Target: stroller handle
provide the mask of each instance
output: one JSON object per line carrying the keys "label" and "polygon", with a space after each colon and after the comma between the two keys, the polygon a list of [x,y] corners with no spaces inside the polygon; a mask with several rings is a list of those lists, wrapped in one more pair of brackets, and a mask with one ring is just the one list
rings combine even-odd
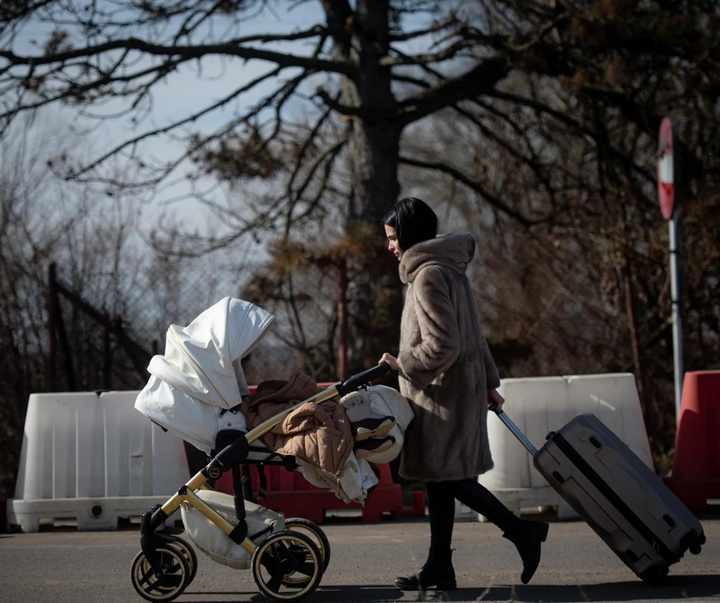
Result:
{"label": "stroller handle", "polygon": [[337,392],[341,396],[356,390],[374,379],[383,375],[391,370],[390,364],[382,363],[381,364],[351,376],[343,382],[336,385]]}

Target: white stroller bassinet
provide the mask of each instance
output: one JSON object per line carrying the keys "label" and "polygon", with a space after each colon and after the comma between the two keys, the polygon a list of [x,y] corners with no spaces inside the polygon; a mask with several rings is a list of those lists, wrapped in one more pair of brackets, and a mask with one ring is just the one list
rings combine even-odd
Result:
{"label": "white stroller bassinet", "polygon": [[263,337],[274,319],[272,315],[251,303],[235,298],[224,298],[203,312],[186,327],[171,325],[167,331],[165,354],[153,357],[148,367],[151,377],[136,399],[135,408],[159,425],[179,436],[207,454],[214,448],[218,431],[231,429],[246,432],[245,418],[234,409],[249,392],[240,361],[249,354]]}

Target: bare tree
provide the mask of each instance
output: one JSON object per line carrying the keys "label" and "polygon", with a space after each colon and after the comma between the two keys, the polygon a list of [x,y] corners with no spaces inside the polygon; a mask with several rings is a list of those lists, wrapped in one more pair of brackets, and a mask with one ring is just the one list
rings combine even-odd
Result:
{"label": "bare tree", "polygon": [[19,458],[27,398],[30,392],[43,390],[46,385],[46,340],[45,321],[47,300],[42,285],[45,281],[47,266],[64,232],[71,227],[76,214],[57,212],[59,198],[53,198],[42,160],[46,148],[52,144],[53,134],[49,129],[42,138],[30,136],[26,123],[18,124],[11,140],[0,146],[0,276],[0,351],[3,361],[0,371],[0,426],[2,440],[6,444],[0,468],[0,491],[10,491]]}
{"label": "bare tree", "polygon": [[[264,194],[245,197],[245,203],[227,205],[199,187],[207,180],[197,177],[195,193],[228,228],[217,228],[208,244],[216,249],[262,227],[289,231],[328,217],[377,225],[385,209],[400,193],[397,176],[402,129],[444,107],[491,90],[510,70],[505,57],[488,55],[474,42],[463,39],[463,19],[450,10],[456,4],[421,1],[300,2],[295,4],[258,0],[233,3],[183,0],[168,7],[165,3],[112,0],[106,3],[41,2],[6,11],[0,56],[0,123],[8,124],[20,113],[59,104],[77,108],[86,119],[123,119],[135,130],[88,163],[64,166],[66,176],[85,182],[103,182],[109,187],[159,186],[175,176],[187,160],[201,161],[211,173],[230,177],[245,190],[252,190],[251,178],[265,181]],[[167,105],[157,110],[153,101],[162,85],[180,74],[195,74],[198,84],[209,91],[198,106],[163,118]],[[143,150],[143,144],[163,134],[184,142],[176,153],[153,161]],[[131,181],[118,180],[104,171],[109,160],[120,157],[133,164]],[[309,11],[315,21],[297,28],[282,23],[293,15],[287,9]],[[210,71],[217,74],[218,64],[230,74],[216,93],[202,76]],[[358,303],[366,314],[373,306],[369,284],[357,283]],[[270,14],[284,27],[259,33],[252,23]],[[45,31],[39,51],[29,46],[29,31]],[[257,69],[239,71],[237,65],[256,65]],[[222,114],[220,125],[204,125]]]}
{"label": "bare tree", "polygon": [[[57,390],[139,389],[147,378],[128,357],[119,335],[133,339],[150,352],[152,340],[163,338],[169,321],[186,322],[220,296],[217,285],[222,273],[215,267],[215,279],[208,277],[208,268],[196,265],[207,258],[179,266],[163,266],[162,275],[178,284],[171,290],[152,268],[155,259],[136,232],[138,209],[132,198],[118,204],[115,199],[91,197],[88,190],[51,180],[47,166],[48,158],[67,151],[65,130],[43,122],[16,123],[12,135],[0,143],[0,342],[0,435],[5,450],[0,460],[0,496],[11,496],[19,461],[26,407],[30,394]],[[65,340],[56,354],[56,366],[50,366],[51,302],[58,303]],[[63,289],[73,295],[50,299],[49,268],[54,264]],[[184,308],[181,314],[162,302],[167,299],[179,301]],[[69,373],[74,379],[70,389]]]}

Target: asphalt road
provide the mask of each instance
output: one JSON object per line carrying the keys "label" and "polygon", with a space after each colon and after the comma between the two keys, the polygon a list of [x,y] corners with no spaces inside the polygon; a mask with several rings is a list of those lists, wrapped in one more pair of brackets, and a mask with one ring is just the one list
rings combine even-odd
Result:
{"label": "asphalt road", "polygon": [[[708,540],[700,555],[687,555],[671,568],[670,574],[662,586],[647,586],[624,565],[582,521],[552,522],[540,567],[531,584],[523,586],[519,579],[521,565],[513,547],[491,523],[465,522],[455,524],[454,559],[459,589],[446,592],[401,592],[391,585],[395,576],[418,570],[424,560],[428,543],[427,519],[391,520],[370,524],[348,520],[322,524],[331,546],[331,562],[317,590],[306,600],[311,603],[410,601],[498,601],[547,602],[614,601],[631,602],[720,600],[720,516],[701,520]],[[131,527],[113,532],[83,532],[59,528],[33,534],[0,534],[0,600],[4,603],[131,603],[144,601],[131,586],[130,566],[139,549],[138,529]],[[199,553],[199,574],[177,601],[199,603],[265,601],[254,581],[251,570],[233,570]]]}

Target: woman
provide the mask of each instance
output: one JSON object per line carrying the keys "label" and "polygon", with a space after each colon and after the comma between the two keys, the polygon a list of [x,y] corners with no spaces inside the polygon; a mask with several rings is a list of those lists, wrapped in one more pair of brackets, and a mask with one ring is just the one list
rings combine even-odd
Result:
{"label": "woman", "polygon": [[389,249],[399,260],[399,276],[407,288],[401,324],[399,351],[397,358],[385,352],[380,360],[399,372],[400,392],[411,401],[415,417],[406,432],[401,457],[400,476],[426,483],[431,537],[428,559],[416,576],[396,578],[395,583],[402,590],[457,588],[451,557],[451,543],[456,499],[497,525],[517,548],[523,563],[521,580],[526,585],[540,562],[541,544],[546,538],[549,524],[519,519],[477,481],[477,476],[492,468],[486,421],[489,404],[502,408],[504,400],[496,389],[500,383],[498,372],[481,328],[472,290],[465,271],[475,252],[475,241],[469,233],[437,236],[437,217],[431,208],[421,200],[410,197],[399,200],[383,219]]}

